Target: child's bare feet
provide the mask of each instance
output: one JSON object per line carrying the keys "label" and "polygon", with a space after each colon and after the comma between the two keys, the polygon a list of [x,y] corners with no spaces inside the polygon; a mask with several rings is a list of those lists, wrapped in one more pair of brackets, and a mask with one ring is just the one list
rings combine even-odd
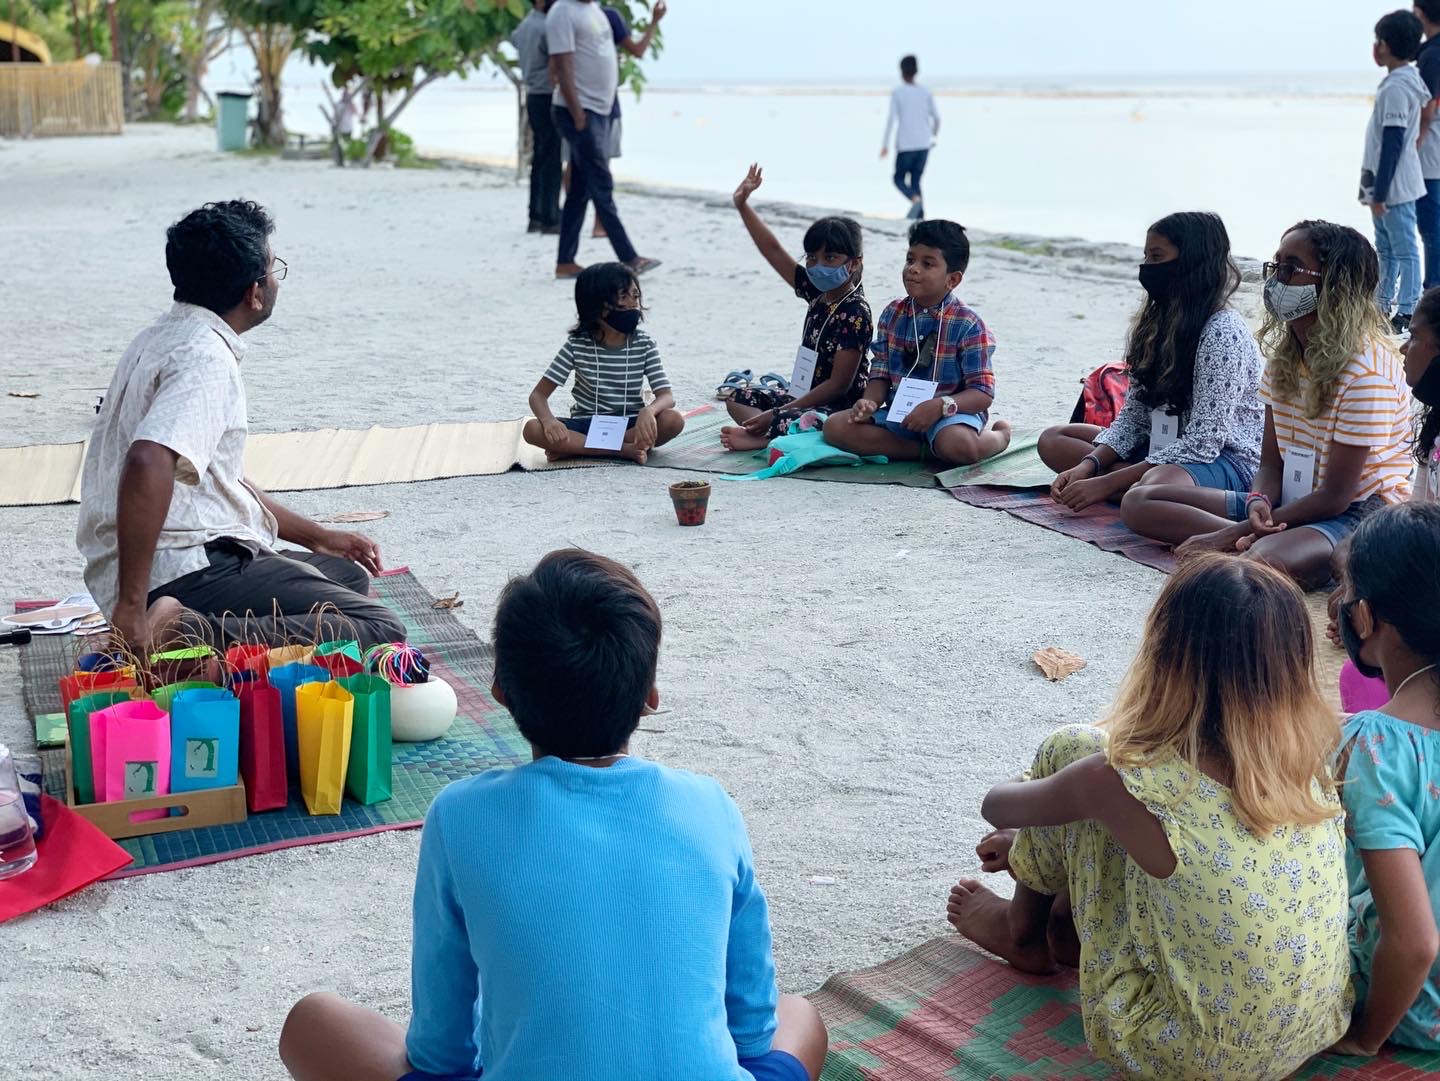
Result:
{"label": "child's bare feet", "polygon": [[635,448],[633,445],[626,444],[619,453],[619,456],[627,459],[642,465],[646,464],[648,460],[648,451]]}
{"label": "child's bare feet", "polygon": [[755,450],[767,446],[769,441],[766,437],[752,434],[746,429],[740,426],[726,426],[721,429],[720,440],[725,449],[729,451]]}
{"label": "child's bare feet", "polygon": [[1020,971],[1047,975],[1055,970],[1055,963],[1043,934],[1034,942],[1017,942],[1009,924],[1010,902],[994,893],[974,879],[962,879],[951,889],[947,906],[947,919],[959,933],[985,950],[1005,960]]}
{"label": "child's bare feet", "polygon": [[979,456],[982,461],[994,457],[1007,449],[1012,435],[1012,425],[1008,421],[1001,419],[992,420],[981,434],[979,440]]}

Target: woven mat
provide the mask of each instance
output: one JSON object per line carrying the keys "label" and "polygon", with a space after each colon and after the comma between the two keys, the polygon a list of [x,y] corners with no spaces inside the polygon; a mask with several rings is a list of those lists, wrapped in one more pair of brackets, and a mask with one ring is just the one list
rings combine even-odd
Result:
{"label": "woven mat", "polygon": [[[829,1027],[830,1049],[822,1081],[950,1081],[954,1079],[995,1079],[1112,1078],[1120,1076],[1091,1056],[1085,1041],[1073,971],[1050,977],[1028,976],[974,951],[958,936],[950,933],[872,969],[835,975],[810,997]],[[1317,1059],[1294,1076],[1301,1078],[1336,1078],[1345,1081],[1393,1081],[1440,1076],[1440,1054],[1404,1052],[1366,1061],[1333,1057]]]}
{"label": "woven mat", "polygon": [[[434,599],[406,570],[374,579],[376,595],[406,624],[410,642],[422,648],[431,662],[432,672],[453,685],[459,704],[459,716],[446,737],[427,743],[394,743],[391,800],[367,807],[345,799],[341,815],[309,816],[295,788],[285,809],[251,815],[243,822],[119,841],[135,862],[112,877],[122,877],[200,865],[296,846],[333,841],[390,830],[418,827],[435,796],[449,783],[495,767],[514,766],[529,757],[529,749],[508,715],[489,695],[493,660],[490,649],[448,611],[432,608]],[[38,637],[20,650],[26,705],[33,715],[60,710],[57,680],[70,671],[76,641],[68,636]],[[46,791],[64,800],[64,751],[43,751]]]}

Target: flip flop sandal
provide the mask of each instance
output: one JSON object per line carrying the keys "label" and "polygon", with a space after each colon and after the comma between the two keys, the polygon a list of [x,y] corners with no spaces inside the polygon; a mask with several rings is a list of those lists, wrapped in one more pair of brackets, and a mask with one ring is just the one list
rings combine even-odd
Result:
{"label": "flip flop sandal", "polygon": [[758,382],[763,389],[776,393],[788,394],[790,386],[789,381],[777,373],[771,372],[760,377]]}
{"label": "flip flop sandal", "polygon": [[753,378],[753,370],[733,370],[729,372],[724,380],[716,389],[716,398],[723,401],[728,400],[739,390],[749,389]]}

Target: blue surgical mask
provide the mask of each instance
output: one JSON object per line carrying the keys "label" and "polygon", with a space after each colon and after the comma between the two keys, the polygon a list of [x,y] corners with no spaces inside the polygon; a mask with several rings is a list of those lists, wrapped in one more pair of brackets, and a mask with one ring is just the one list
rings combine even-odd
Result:
{"label": "blue surgical mask", "polygon": [[813,286],[822,292],[828,292],[844,285],[850,280],[851,270],[847,265],[827,266],[817,264],[806,268],[807,275]]}

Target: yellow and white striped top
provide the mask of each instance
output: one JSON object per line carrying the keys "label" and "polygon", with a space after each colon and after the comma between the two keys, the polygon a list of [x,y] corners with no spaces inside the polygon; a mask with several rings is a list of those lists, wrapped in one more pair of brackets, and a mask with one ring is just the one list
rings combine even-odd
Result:
{"label": "yellow and white striped top", "polygon": [[1353,500],[1361,501],[1378,494],[1386,504],[1405,501],[1410,495],[1410,474],[1415,463],[1409,449],[1413,409],[1404,374],[1402,357],[1382,344],[1354,357],[1341,372],[1331,404],[1315,419],[1305,417],[1304,402],[1311,382],[1307,372],[1301,371],[1298,391],[1293,399],[1281,399],[1275,391],[1269,367],[1262,377],[1259,394],[1272,411],[1276,436],[1282,456],[1292,449],[1315,451],[1314,487],[1323,486],[1334,443],[1366,447],[1370,450]]}

